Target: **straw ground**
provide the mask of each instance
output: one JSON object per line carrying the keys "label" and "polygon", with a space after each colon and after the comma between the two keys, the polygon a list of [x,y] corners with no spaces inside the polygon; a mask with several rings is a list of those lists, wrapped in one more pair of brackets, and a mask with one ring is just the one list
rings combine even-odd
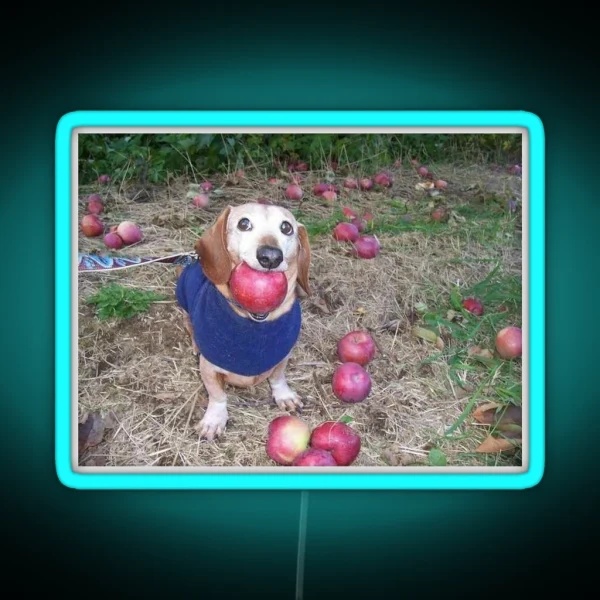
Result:
{"label": "straw ground", "polygon": [[[487,434],[471,417],[473,407],[484,401],[521,405],[521,362],[479,358],[468,353],[474,345],[493,351],[496,331],[507,325],[521,325],[521,179],[503,170],[480,166],[435,165],[435,175],[448,181],[448,188],[436,197],[415,186],[424,180],[409,166],[393,168],[393,188],[365,192],[343,189],[339,177],[340,197],[332,204],[310,193],[315,182],[324,180],[325,172],[309,172],[300,183],[306,195],[300,203],[286,200],[284,175],[276,186],[268,183],[259,169],[246,169],[245,178],[212,179],[216,190],[207,209],[196,209],[187,195],[189,182],[181,179],[145,191],[125,184],[80,188],[81,199],[93,192],[101,192],[107,207],[101,216],[107,227],[129,219],[142,226],[144,241],[115,253],[127,256],[163,256],[192,250],[198,236],[228,204],[239,204],[264,197],[291,209],[308,228],[312,245],[311,297],[302,299],[303,328],[288,369],[289,383],[305,400],[302,416],[311,428],[323,421],[344,419],[360,434],[363,445],[355,466],[418,465],[438,464],[480,466],[520,464],[520,451],[490,454],[475,451]],[[78,415],[80,424],[96,414],[104,428],[101,442],[80,453],[80,464],[95,466],[274,466],[264,451],[269,421],[283,413],[273,404],[267,382],[252,390],[230,390],[230,419],[226,433],[216,442],[201,441],[194,427],[205,411],[206,395],[174,295],[176,275],[172,265],[152,264],[119,271],[78,274]],[[335,345],[342,336],[354,329],[367,329],[377,342],[377,355],[367,368],[373,380],[372,394],[361,404],[342,404],[331,392],[331,377],[338,362]],[[331,239],[332,227],[343,217],[341,206],[375,215],[366,232],[378,236],[382,253],[373,261],[351,257],[348,246]],[[148,308],[129,318],[98,319],[97,305],[88,302],[111,284],[158,295]],[[482,318],[461,310],[460,299],[472,294],[482,299],[486,310]],[[87,238],[79,234],[79,252],[107,252],[100,238]],[[432,329],[442,340],[436,345],[414,335],[414,326]],[[442,204],[449,209],[447,222],[433,222],[430,216],[433,207]],[[507,201],[516,199],[517,211],[507,210]],[[85,214],[85,201],[79,205],[79,219]]]}

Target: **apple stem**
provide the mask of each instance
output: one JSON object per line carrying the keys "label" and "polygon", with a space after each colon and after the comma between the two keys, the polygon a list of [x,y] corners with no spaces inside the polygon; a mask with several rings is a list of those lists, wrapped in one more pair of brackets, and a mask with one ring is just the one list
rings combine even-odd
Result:
{"label": "apple stem", "polygon": [[295,600],[303,600],[304,574],[306,542],[307,522],[309,491],[303,491],[302,490],[300,500],[299,531],[297,557],[296,584]]}

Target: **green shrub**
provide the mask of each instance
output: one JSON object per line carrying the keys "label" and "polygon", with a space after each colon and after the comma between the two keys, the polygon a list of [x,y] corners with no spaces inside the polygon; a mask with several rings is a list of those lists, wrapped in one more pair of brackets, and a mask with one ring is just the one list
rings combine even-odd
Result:
{"label": "green shrub", "polygon": [[139,179],[143,182],[162,183],[172,176],[205,176],[256,166],[267,175],[274,174],[291,161],[303,160],[313,169],[321,169],[331,160],[337,160],[340,166],[353,165],[354,169],[366,173],[385,164],[391,164],[398,158],[417,157],[424,162],[459,162],[472,161],[521,162],[521,136],[517,134],[301,134],[294,133],[274,134],[211,134],[130,134],[126,135],[84,134],[79,136],[79,167],[81,184],[93,183],[101,173],[109,174],[113,180]]}

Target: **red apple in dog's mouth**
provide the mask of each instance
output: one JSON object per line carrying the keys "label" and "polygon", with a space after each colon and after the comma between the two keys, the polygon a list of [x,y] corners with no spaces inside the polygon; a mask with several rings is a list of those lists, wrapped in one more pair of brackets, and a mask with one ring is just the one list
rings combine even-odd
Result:
{"label": "red apple in dog's mouth", "polygon": [[264,272],[253,269],[246,263],[242,261],[233,271],[229,283],[230,290],[235,301],[241,306],[253,314],[265,314],[271,312],[281,305],[287,294],[288,288],[287,278],[283,272],[268,271]]}
{"label": "red apple in dog's mouth", "polygon": [[357,457],[361,447],[361,440],[358,434],[350,427],[344,423],[332,421],[326,421],[317,426],[312,432],[310,442],[311,448],[329,452],[332,456],[335,462],[340,466],[349,466]]}

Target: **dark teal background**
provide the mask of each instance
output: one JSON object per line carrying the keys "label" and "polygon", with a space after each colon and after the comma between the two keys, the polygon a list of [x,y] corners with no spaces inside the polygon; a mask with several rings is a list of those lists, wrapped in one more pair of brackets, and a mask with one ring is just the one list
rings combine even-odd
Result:
{"label": "dark teal background", "polygon": [[[520,109],[536,113],[544,122],[547,146],[546,210],[547,284],[547,432],[545,477],[535,489],[513,492],[310,492],[305,597],[358,597],[388,586],[390,597],[411,596],[439,584],[441,593],[488,595],[488,590],[524,591],[525,579],[542,577],[546,584],[571,576],[566,564],[558,571],[547,566],[559,550],[572,558],[583,552],[580,537],[594,529],[596,464],[595,386],[597,333],[597,193],[597,119],[585,45],[591,37],[582,32],[565,47],[548,31],[539,36],[535,16],[505,5],[499,15],[476,25],[466,8],[457,27],[432,8],[407,7],[402,15],[361,8],[361,24],[344,25],[339,14],[311,13],[306,5],[296,5],[284,25],[271,25],[272,15],[283,16],[284,6],[262,15],[255,4],[248,16],[228,5],[194,18],[167,5],[156,12],[149,8],[109,15],[98,10],[85,28],[57,21],[59,15],[34,13],[44,26],[22,46],[5,47],[2,102],[1,210],[4,260],[3,407],[2,457],[6,535],[12,562],[27,565],[30,581],[43,563],[54,575],[44,589],[68,585],[75,569],[86,576],[86,589],[123,596],[164,587],[172,597],[185,588],[197,597],[237,597],[255,590],[264,597],[293,598],[300,492],[80,492],[61,487],[54,472],[54,138],[57,120],[68,111],[90,109]],[[583,555],[576,558],[583,572],[587,564]]]}

